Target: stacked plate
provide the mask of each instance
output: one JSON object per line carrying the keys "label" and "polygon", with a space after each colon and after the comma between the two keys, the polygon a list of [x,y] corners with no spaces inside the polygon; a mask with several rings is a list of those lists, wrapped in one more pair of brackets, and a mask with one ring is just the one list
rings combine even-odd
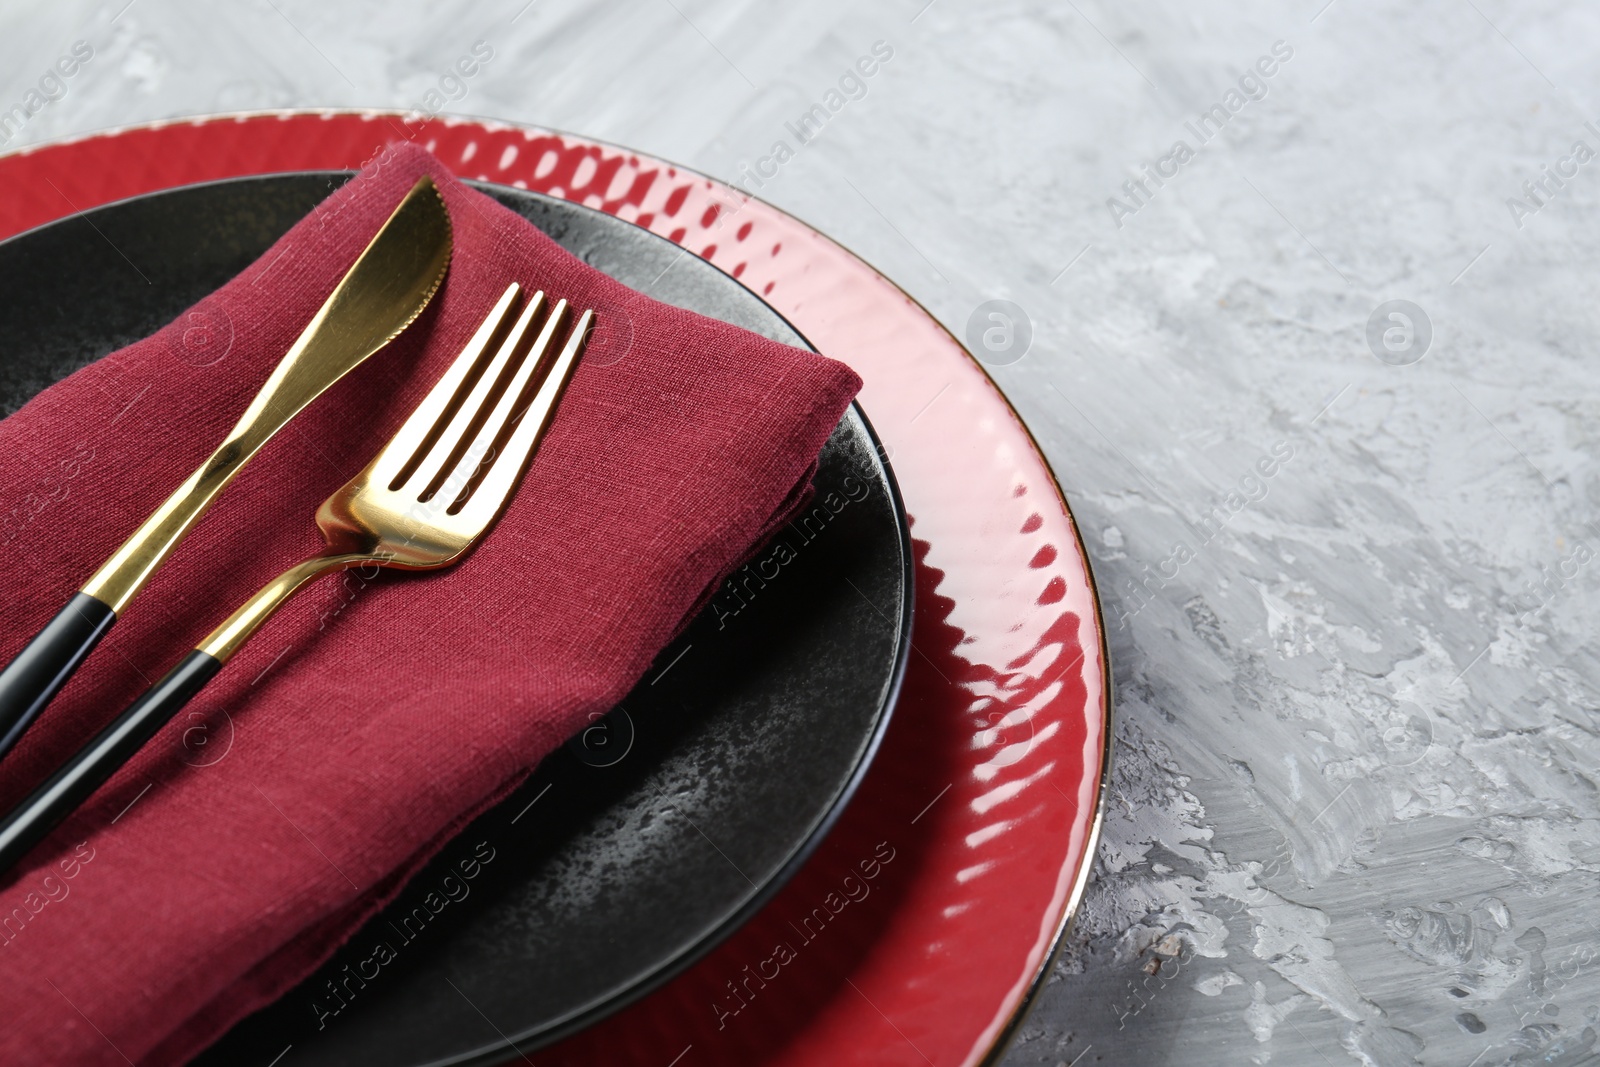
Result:
{"label": "stacked plate", "polygon": [[[540,1047],[540,1064],[992,1063],[1044,977],[1087,876],[1105,771],[1110,686],[1098,609],[1078,536],[1051,474],[1018,421],[972,359],[920,308],[854,256],[788,216],[701,176],[619,149],[549,132],[460,122],[407,125],[397,116],[317,114],[242,117],[137,129],[0,158],[0,176],[20,194],[1,209],[0,273],[12,296],[0,309],[9,351],[0,366],[0,394],[11,409],[73,368],[157,329],[247,264],[400,130],[597,268],[653,296],[849,362],[868,384],[823,451],[816,506],[732,578],[622,705],[543,763],[524,788],[478,820],[300,988],[238,1026],[199,1063],[382,1064],[509,1063]],[[201,355],[213,324],[196,323]]]}

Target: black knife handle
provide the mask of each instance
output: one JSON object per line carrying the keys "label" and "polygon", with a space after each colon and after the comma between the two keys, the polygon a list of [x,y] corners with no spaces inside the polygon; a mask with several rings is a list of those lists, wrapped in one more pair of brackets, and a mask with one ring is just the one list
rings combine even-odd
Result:
{"label": "black knife handle", "polygon": [[223,663],[206,653],[195,649],[120,715],[31,796],[0,821],[0,876],[8,870],[120,768],[219,671]]}
{"label": "black knife handle", "polygon": [[12,749],[34,720],[108,631],[117,618],[113,609],[95,597],[79,591],[68,603],[0,672],[0,760]]}

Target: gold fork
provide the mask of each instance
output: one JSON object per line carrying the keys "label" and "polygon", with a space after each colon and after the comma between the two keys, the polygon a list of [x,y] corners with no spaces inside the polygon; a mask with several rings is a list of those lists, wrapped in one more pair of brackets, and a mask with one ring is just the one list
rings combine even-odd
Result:
{"label": "gold fork", "polygon": [[281,605],[306,583],[327,572],[371,564],[410,570],[443,568],[455,562],[493,525],[508,503],[550,423],[595,319],[586,309],[568,329],[569,305],[562,299],[545,313],[545,293],[535,293],[518,312],[522,288],[514,282],[504,293],[464,350],[375,459],[320,506],[316,517],[328,551],[291,567],[255,594],[0,824],[0,873],[6,870],[90,795],[186,704]]}

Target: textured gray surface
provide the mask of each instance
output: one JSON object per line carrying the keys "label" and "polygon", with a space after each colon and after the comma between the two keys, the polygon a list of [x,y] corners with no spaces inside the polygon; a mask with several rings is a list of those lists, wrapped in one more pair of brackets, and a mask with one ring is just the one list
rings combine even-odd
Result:
{"label": "textured gray surface", "polygon": [[[762,192],[876,263],[960,334],[979,302],[1009,298],[1031,317],[1033,348],[994,373],[1039,437],[1073,501],[1105,592],[1118,685],[1117,769],[1099,865],[1076,933],[1008,1064],[1600,1064],[1600,817],[1593,590],[1600,480],[1594,477],[1595,251],[1600,160],[1566,163],[1577,140],[1600,152],[1600,9],[1574,4],[1469,0],[1397,6],[1362,0],[1221,4],[939,0],[791,5],[725,0],[410,5],[247,1],[222,12],[169,0],[61,3],[46,13],[12,0],[0,6],[0,108],[24,97],[33,72],[83,37],[96,55],[8,146],[147,119],[262,106],[412,106],[480,38],[496,56],[449,110],[577,130],[732,177],[879,39],[895,57]],[[1432,324],[1428,350],[1373,355],[1366,324],[1390,300],[1414,301]],[[1121,190],[1181,141],[1196,151],[1149,198]],[[1251,100],[1226,94],[1276,40],[1293,50]],[[1184,125],[1217,103],[1238,107],[1208,144]],[[1577,171],[1549,196],[1522,190],[1548,168]]]}

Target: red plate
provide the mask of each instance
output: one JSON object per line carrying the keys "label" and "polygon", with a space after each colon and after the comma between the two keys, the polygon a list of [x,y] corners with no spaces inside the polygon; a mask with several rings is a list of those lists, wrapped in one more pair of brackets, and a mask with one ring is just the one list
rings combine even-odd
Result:
{"label": "red plate", "polygon": [[549,131],[451,119],[409,124],[400,115],[317,112],[229,117],[129,129],[0,157],[0,237],[113,200],[182,184],[260,173],[357,167],[390,141],[417,140],[459,174],[552,194],[618,215],[685,246],[757,291],[821,350],[852,365],[867,382],[860,400],[889,449],[909,513],[918,561],[913,653],[899,708],[866,781],[829,838],[796,878],[753,920],[685,974],[607,1021],[538,1054],[542,1065],[926,1065],[953,1067],[997,1061],[1044,977],[1083,889],[1098,830],[1109,733],[1110,684],[1102,623],[1085,555],[1057,482],[1022,424],[979,366],[931,315],[860,259],[791,216],[701,175],[620,148]]}

